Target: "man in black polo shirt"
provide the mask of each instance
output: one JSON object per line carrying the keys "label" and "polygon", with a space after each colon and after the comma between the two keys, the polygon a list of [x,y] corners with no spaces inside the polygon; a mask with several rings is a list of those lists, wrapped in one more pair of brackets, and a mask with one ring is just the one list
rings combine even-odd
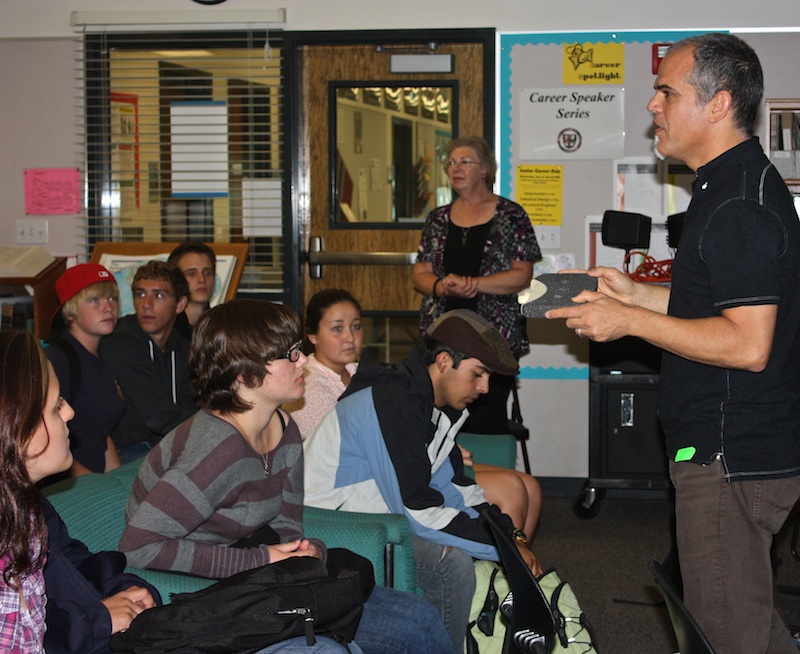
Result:
{"label": "man in black polo shirt", "polygon": [[635,283],[618,271],[602,267],[589,272],[598,278],[598,293],[583,292],[577,299],[583,305],[549,312],[548,318],[567,318],[566,327],[599,342],[632,334],[664,349],[659,411],[667,442],[671,478],[676,490],[676,536],[686,604],[718,653],[797,652],[773,599],[773,577],[770,559],[771,543],[800,495],[800,226],[789,192],[752,133],[763,90],[763,76],[757,56],[740,38],[726,34],[708,34],[675,43],[661,65],[647,109],[653,114],[657,153],[684,161],[697,175],[672,272],[672,287]]}

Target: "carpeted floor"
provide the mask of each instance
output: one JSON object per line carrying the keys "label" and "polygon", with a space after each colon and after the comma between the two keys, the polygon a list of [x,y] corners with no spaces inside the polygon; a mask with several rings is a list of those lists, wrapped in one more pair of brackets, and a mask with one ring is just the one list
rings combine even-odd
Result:
{"label": "carpeted floor", "polygon": [[[601,654],[669,654],[678,651],[666,610],[648,567],[649,559],[664,560],[670,549],[670,505],[669,500],[612,498],[603,498],[597,518],[586,520],[577,519],[572,509],[572,499],[546,498],[541,522],[532,545],[544,567],[555,567],[563,580],[569,581],[594,628],[597,645]],[[800,587],[800,563],[790,554],[791,519],[775,544],[779,583]],[[800,596],[783,595],[790,623],[800,625]]]}

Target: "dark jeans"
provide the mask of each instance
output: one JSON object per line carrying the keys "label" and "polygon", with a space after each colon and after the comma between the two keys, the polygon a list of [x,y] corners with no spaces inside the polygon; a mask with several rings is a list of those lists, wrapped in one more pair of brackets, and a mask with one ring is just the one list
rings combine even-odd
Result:
{"label": "dark jeans", "polygon": [[122,465],[139,458],[146,456],[153,447],[148,441],[143,441],[138,443],[135,443],[117,448],[119,458]]}
{"label": "dark jeans", "polygon": [[456,650],[451,642],[450,637],[437,611],[428,601],[409,593],[380,586],[376,586],[365,604],[361,620],[354,641],[367,654],[456,654]]}
{"label": "dark jeans", "polygon": [[728,654],[764,652],[771,654],[798,654],[774,599],[774,578],[770,553],[774,535],[780,530],[800,495],[800,476],[786,479],[727,481],[721,460],[714,460],[710,465],[702,466],[689,462],[670,462],[670,475],[675,488],[677,545],[686,606],[695,618],[716,651]]}

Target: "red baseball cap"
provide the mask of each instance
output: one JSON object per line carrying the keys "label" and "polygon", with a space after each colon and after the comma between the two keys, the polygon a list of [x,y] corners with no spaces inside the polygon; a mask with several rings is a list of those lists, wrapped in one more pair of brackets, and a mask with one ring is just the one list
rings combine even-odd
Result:
{"label": "red baseball cap", "polygon": [[65,303],[79,292],[92,284],[103,282],[117,283],[114,277],[104,266],[94,263],[86,263],[77,265],[67,269],[56,282],[55,288],[59,301],[59,306],[51,319],[51,327],[59,328],[58,322],[61,316],[61,311]]}

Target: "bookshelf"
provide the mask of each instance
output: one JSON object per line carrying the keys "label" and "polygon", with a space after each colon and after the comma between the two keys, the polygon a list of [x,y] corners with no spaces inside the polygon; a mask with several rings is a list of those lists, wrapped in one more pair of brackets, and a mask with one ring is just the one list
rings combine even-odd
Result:
{"label": "bookshelf", "polygon": [[766,127],[767,133],[764,142],[765,152],[784,179],[791,192],[796,195],[800,193],[800,99],[766,99]]}
{"label": "bookshelf", "polygon": [[67,261],[66,257],[57,257],[36,275],[0,276],[0,286],[13,289],[23,287],[22,291],[13,293],[20,296],[28,295],[32,296],[33,310],[33,327],[35,336],[40,339],[48,339],[51,335],[51,327],[50,322],[53,314],[59,305],[58,299],[55,289],[55,282],[65,270]]}

